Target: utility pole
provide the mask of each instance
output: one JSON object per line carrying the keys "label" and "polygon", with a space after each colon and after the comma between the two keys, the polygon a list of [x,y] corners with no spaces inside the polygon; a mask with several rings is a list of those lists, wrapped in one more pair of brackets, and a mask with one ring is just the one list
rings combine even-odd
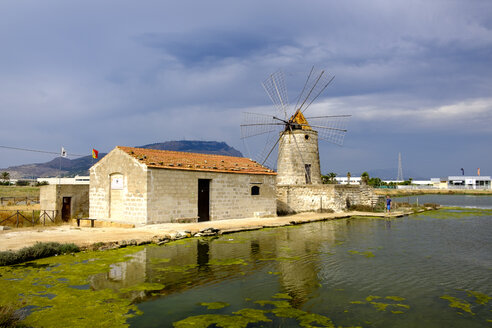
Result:
{"label": "utility pole", "polygon": [[401,153],[399,153],[398,156],[398,172],[397,181],[404,181],[402,168]]}

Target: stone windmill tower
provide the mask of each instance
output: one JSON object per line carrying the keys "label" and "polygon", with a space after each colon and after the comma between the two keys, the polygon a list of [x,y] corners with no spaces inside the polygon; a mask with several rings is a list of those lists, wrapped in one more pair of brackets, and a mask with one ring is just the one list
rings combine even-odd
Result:
{"label": "stone windmill tower", "polygon": [[322,184],[318,144],[318,138],[341,145],[346,131],[345,126],[350,115],[321,116],[307,117],[303,114],[334,79],[325,74],[325,71],[314,72],[314,67],[309,74],[303,88],[293,109],[289,109],[289,105],[283,72],[279,71],[271,75],[263,82],[263,86],[276,108],[276,115],[271,115],[252,113],[243,113],[243,124],[241,124],[241,138],[266,137],[262,152],[256,157],[261,164],[273,167],[272,163],[267,162],[278,145],[277,172],[277,185],[291,185]]}

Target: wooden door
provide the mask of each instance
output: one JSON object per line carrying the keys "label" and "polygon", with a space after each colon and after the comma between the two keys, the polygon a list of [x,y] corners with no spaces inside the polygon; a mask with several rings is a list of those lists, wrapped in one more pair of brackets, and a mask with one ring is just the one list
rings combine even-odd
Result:
{"label": "wooden door", "polygon": [[198,182],[198,222],[205,221],[210,221],[210,180],[206,179],[199,179]]}
{"label": "wooden door", "polygon": [[63,197],[62,202],[62,214],[61,212],[62,221],[67,222],[70,220],[71,216],[71,197]]}

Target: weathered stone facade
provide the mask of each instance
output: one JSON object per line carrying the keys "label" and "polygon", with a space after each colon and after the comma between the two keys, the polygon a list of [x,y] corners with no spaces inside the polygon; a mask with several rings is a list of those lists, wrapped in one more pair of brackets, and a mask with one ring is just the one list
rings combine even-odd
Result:
{"label": "weathered stone facade", "polygon": [[[199,180],[209,180],[209,220],[232,219],[259,216],[276,216],[276,209],[275,174],[270,172],[263,174],[250,174],[241,172],[240,166],[231,168],[230,172],[213,172],[214,168],[208,169],[202,171],[189,164],[190,169],[184,169],[184,165],[177,164],[178,168],[155,168],[142,162],[145,156],[140,157],[142,161],[130,155],[117,147],[91,168],[90,173],[90,218],[108,220],[116,222],[127,222],[141,224],[173,222],[179,219],[198,219],[198,188]],[[252,189],[256,185],[259,195],[252,195]],[[237,162],[247,160],[237,158]],[[199,156],[216,156],[201,154]],[[209,163],[213,157],[209,157]],[[166,164],[163,159],[162,165]]]}
{"label": "weathered stone facade", "polygon": [[[278,175],[277,180],[277,185],[303,185],[307,183],[314,184],[322,184],[321,177],[319,154],[318,147],[318,133],[313,130],[303,130],[299,129],[284,133],[279,142],[279,146],[277,166]],[[306,172],[305,165],[309,165],[310,177],[310,181],[306,181]]]}
{"label": "weathered stone facade", "polygon": [[[77,184],[55,184],[51,185],[40,186],[40,207],[41,211],[55,211],[56,215],[54,220],[58,221],[62,220],[62,212],[65,200],[66,215],[63,219],[67,221],[71,218],[78,218],[87,217],[89,214],[89,185]],[[51,216],[51,212],[47,214]]]}
{"label": "weathered stone facade", "polygon": [[316,212],[331,211],[339,212],[345,210],[351,205],[360,205],[375,206],[379,200],[380,196],[376,195],[371,187],[366,186],[323,184],[321,185],[297,185],[277,186],[277,209],[278,213],[289,213],[308,212],[312,211]]}

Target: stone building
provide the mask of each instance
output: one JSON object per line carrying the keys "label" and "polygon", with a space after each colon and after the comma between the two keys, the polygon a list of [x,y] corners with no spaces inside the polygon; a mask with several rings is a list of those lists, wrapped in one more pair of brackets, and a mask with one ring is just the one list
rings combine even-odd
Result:
{"label": "stone building", "polygon": [[40,204],[41,216],[44,213],[56,221],[62,221],[67,222],[73,218],[81,218],[89,216],[89,183],[84,184],[54,184],[41,186],[40,191]]}
{"label": "stone building", "polygon": [[116,147],[90,169],[90,217],[94,219],[141,224],[173,222],[220,220],[260,216],[275,216],[276,212],[275,172],[247,158],[125,147]]}

